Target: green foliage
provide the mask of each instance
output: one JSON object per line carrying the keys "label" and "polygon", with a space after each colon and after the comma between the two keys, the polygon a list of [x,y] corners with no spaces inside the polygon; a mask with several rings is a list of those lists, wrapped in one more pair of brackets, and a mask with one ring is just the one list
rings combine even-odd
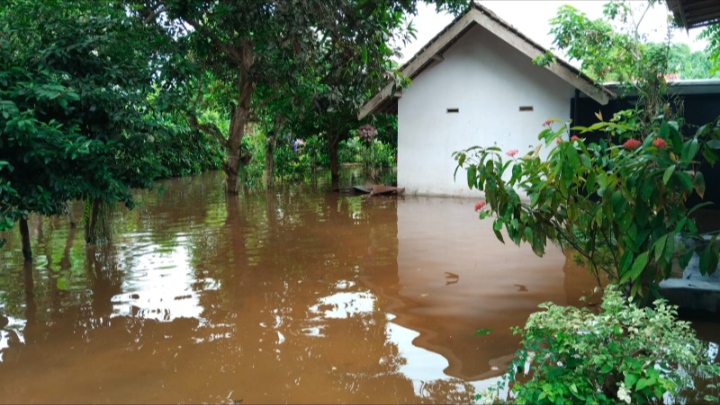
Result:
{"label": "green foliage", "polygon": [[668,59],[668,71],[671,73],[677,73],[680,79],[695,79],[720,78],[720,72],[713,70],[713,65],[711,61],[711,56],[709,52],[698,51],[692,52],[690,48],[687,44],[678,44],[676,43],[671,45]]}
{"label": "green foliage", "polygon": [[700,33],[699,38],[701,39],[705,39],[708,43],[706,51],[709,55],[710,67],[710,72],[717,74],[720,70],[720,24],[712,24],[707,27]]}
{"label": "green foliage", "polygon": [[318,169],[327,169],[329,164],[329,157],[322,138],[318,135],[314,135],[304,139],[305,145],[296,151],[294,151],[290,143],[284,142],[275,149],[275,155],[276,167],[275,174],[280,180],[293,181],[300,181],[314,177]]}
{"label": "green foliage", "polygon": [[130,187],[148,187],[161,170],[146,154],[152,142],[149,137],[159,126],[146,118],[147,98],[154,72],[152,56],[146,47],[142,29],[134,24],[122,7],[107,1],[90,2],[45,0],[41,1],[11,0],[0,9],[0,102],[2,109],[0,116],[0,146],[11,170],[2,171],[4,181],[17,190],[16,194],[3,196],[1,209],[4,213],[11,209],[52,215],[61,213],[64,201],[86,197],[109,202],[120,201],[132,207]]}
{"label": "green foliage", "polygon": [[339,162],[344,163],[360,163],[362,159],[362,154],[363,146],[360,141],[358,137],[351,137],[341,141],[338,148],[338,158]]}
{"label": "green foliage", "polygon": [[[454,154],[460,168],[466,168],[469,187],[484,191],[490,210],[481,212],[480,218],[495,215],[494,228],[497,238],[503,240],[501,230],[504,226],[510,239],[517,244],[528,242],[537,254],[542,254],[548,239],[575,250],[581,263],[586,263],[600,284],[600,272],[606,273],[611,281],[624,285],[631,296],[639,296],[647,303],[656,292],[658,283],[669,277],[673,261],[678,258],[684,268],[694,252],[705,258],[701,263],[702,273],[714,272],[718,259],[718,251],[713,241],[685,247],[676,242],[679,236],[700,239],[690,214],[702,204],[690,210],[686,207],[687,198],[694,193],[703,198],[705,190],[704,174],[699,170],[701,159],[713,164],[718,160],[720,144],[720,121],[702,126],[691,136],[685,136],[681,120],[676,120],[667,101],[664,76],[672,59],[669,45],[647,43],[639,32],[630,6],[625,2],[611,2],[604,6],[605,19],[591,20],[571,6],[562,6],[552,22],[556,46],[582,62],[582,70],[599,81],[619,80],[622,85],[633,88],[639,97],[636,109],[618,112],[610,122],[599,122],[587,128],[573,127],[557,119],[548,120],[539,136],[546,146],[557,143],[545,157],[541,145],[522,157],[503,161],[499,148],[474,147]],[[598,142],[587,142],[575,134],[602,132],[607,136]],[[625,23],[617,31],[610,22]],[[647,7],[652,7],[656,1],[649,1]]]}
{"label": "green foliage", "polygon": [[677,121],[655,120],[647,133],[628,125],[621,114],[610,122],[600,122],[588,128],[576,127],[572,131],[605,131],[609,138],[589,144],[577,136],[570,137],[569,125],[558,120],[545,122],[547,126],[538,136],[547,146],[554,145],[545,159],[540,155],[541,145],[521,157],[514,156],[517,151],[507,152],[512,158],[504,161],[498,148],[473,147],[453,154],[458,163],[457,169],[465,168],[469,187],[484,191],[489,210],[481,211],[480,218],[495,216],[493,228],[498,239],[504,241],[500,231],[504,227],[510,240],[516,244],[529,243],[536,254],[543,255],[547,240],[557,240],[577,251],[597,278],[602,270],[614,282],[627,286],[631,296],[638,295],[647,301],[656,291],[657,283],[669,277],[673,260],[679,257],[682,267],[686,266],[693,251],[708,257],[700,265],[703,273],[713,272],[718,259],[718,252],[713,241],[685,249],[675,242],[678,235],[700,239],[690,214],[701,205],[689,210],[686,206],[687,197],[696,192],[701,198],[705,190],[704,176],[699,170],[700,156],[712,163],[717,162],[720,145],[720,126],[717,122],[700,127],[694,136],[684,137]]}
{"label": "green foliage", "polygon": [[[515,327],[512,333],[522,335],[521,347],[500,384],[479,395],[486,403],[497,400],[498,391],[509,382],[517,404],[561,404],[572,403],[615,404],[623,402],[637,404],[662,404],[664,395],[668,394],[677,399],[683,389],[694,390],[693,377],[703,377],[715,381],[720,380],[720,369],[708,356],[707,345],[696,339],[693,331],[688,322],[677,320],[677,309],[661,299],[654,302],[654,308],[641,308],[626,300],[617,288],[610,286],[605,290],[601,313],[596,315],[584,309],[547,303],[539,305],[542,311],[531,314],[523,330]],[[531,374],[528,379],[518,378],[528,370]]]}

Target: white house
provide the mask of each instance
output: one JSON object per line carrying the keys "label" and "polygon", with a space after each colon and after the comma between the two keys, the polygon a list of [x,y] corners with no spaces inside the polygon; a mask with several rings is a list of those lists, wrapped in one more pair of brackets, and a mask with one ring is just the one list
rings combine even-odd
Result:
{"label": "white house", "polygon": [[476,196],[480,192],[468,189],[464,175],[453,178],[456,163],[451,156],[453,152],[475,145],[500,147],[504,150],[518,149],[522,153],[539,144],[537,137],[544,121],[550,118],[571,119],[571,99],[581,92],[604,106],[614,94],[594,85],[592,80],[561,60],[546,67],[537,67],[531,60],[547,51],[481,5],[476,4],[470,10],[457,18],[434,38],[401,68],[402,73],[413,80],[409,87],[393,94],[393,84],[388,84],[360,109],[359,118],[375,113],[398,113],[398,186],[405,187],[408,194],[456,196]]}

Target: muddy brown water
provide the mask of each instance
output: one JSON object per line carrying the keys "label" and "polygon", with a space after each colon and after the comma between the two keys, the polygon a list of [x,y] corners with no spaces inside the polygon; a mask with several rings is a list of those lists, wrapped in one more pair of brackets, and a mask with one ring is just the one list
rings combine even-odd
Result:
{"label": "muddy brown water", "polygon": [[[552,245],[541,260],[526,246],[503,245],[495,239],[489,220],[479,221],[471,200],[432,198],[372,198],[330,193],[321,185],[300,185],[228,198],[223,193],[223,177],[217,172],[162,182],[163,192],[137,192],[138,207],[130,212],[119,208],[113,216],[113,243],[103,246],[85,247],[81,230],[69,230],[65,218],[32,218],[31,227],[35,259],[31,265],[22,265],[18,238],[12,233],[0,255],[0,301],[0,336],[0,403],[227,403],[240,400],[244,403],[472,403],[475,392],[497,381],[520,342],[508,329],[523,324],[540,302],[580,305],[579,297],[590,294],[595,282]],[[706,336],[716,334],[713,324],[705,324]],[[475,336],[475,330],[491,328],[488,335]],[[75,206],[77,218],[83,207]]]}

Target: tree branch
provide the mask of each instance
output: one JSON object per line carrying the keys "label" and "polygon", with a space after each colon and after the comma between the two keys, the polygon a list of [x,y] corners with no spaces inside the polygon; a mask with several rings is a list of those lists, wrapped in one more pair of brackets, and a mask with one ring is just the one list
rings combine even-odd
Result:
{"label": "tree branch", "polygon": [[166,8],[164,3],[159,3],[161,4],[154,5],[156,6],[150,9],[151,11],[149,15],[145,17],[144,24],[148,24],[152,22],[156,19],[157,16],[166,11]]}
{"label": "tree branch", "polygon": [[[211,41],[223,51],[232,59],[236,62],[241,63],[243,62],[243,52],[227,44],[221,40],[215,35],[208,30],[205,26],[201,24],[196,20],[188,16],[181,16],[182,19],[196,30],[211,39]],[[164,0],[162,4],[165,4]]]}
{"label": "tree branch", "polygon": [[227,140],[223,136],[219,128],[215,124],[211,123],[200,123],[197,118],[194,112],[188,112],[188,121],[190,125],[201,131],[214,137],[223,147],[227,148]]}

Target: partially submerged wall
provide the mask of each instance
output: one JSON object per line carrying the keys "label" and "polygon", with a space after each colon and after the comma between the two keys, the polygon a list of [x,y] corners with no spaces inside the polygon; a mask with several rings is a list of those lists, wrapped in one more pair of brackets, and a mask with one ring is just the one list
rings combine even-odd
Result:
{"label": "partially submerged wall", "polygon": [[[452,180],[456,163],[451,156],[452,152],[475,145],[500,147],[503,151],[519,149],[518,157],[541,142],[536,138],[547,118],[570,119],[570,101],[574,93],[574,88],[546,69],[533,65],[530,58],[479,26],[475,26],[443,54],[444,60],[425,70],[403,93],[398,106],[398,185],[411,194],[457,196],[481,196],[477,190],[469,190],[463,173],[459,173],[457,181]],[[520,111],[520,107],[532,107],[532,111]]]}

